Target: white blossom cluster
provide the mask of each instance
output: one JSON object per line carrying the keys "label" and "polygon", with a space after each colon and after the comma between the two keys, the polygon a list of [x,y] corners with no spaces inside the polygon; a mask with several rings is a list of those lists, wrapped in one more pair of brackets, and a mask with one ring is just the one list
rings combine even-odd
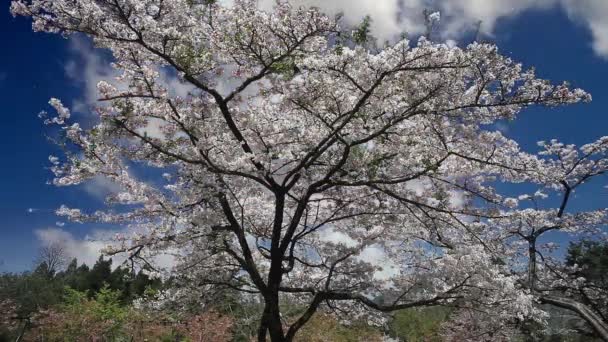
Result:
{"label": "white blossom cluster", "polygon": [[[82,32],[113,54],[124,90],[100,81],[99,124],[87,130],[69,121],[71,112],[55,99],[50,102],[59,116],[46,121],[60,127],[68,140],[66,157],[50,157],[56,185],[75,185],[102,175],[123,189],[108,198],[109,209],[91,213],[62,206],[56,213],[78,222],[103,222],[132,227],[133,233],[118,236],[106,253],[128,253],[130,260],[147,263],[147,257],[169,250],[179,260],[172,274],[205,292],[212,287],[260,295],[266,305],[262,323],[273,339],[291,338],[318,308],[350,317],[373,317],[372,322],[383,323],[376,313],[417,306],[445,304],[485,306],[504,321],[543,316],[535,304],[538,291],[523,274],[530,264],[529,243],[548,231],[559,230],[572,234],[599,234],[606,223],[606,208],[580,213],[525,204],[542,202],[550,193],[565,192],[565,204],[573,189],[608,170],[608,137],[578,148],[555,141],[540,144],[544,151],[537,155],[523,152],[515,141],[487,128],[497,120],[514,119],[523,108],[532,105],[554,106],[591,100],[585,91],[549,83],[498,52],[494,45],[475,43],[463,48],[430,42],[401,40],[376,52],[354,43],[336,22],[314,9],[295,8],[281,0],[272,12],[260,11],[254,1],[238,0],[229,8],[203,0],[14,0],[12,14],[33,17],[35,30],[68,34]],[[278,298],[284,296],[308,306],[309,310],[286,330],[268,323],[278,316]],[[170,69],[194,89],[186,96],[173,96],[160,79],[160,69]],[[538,192],[513,198],[501,195],[494,186],[499,182],[536,184]],[[138,180],[129,169],[132,162],[163,170],[163,184]],[[534,257],[534,279],[547,279],[541,260]],[[148,135],[145,128],[152,124],[160,128],[160,135]]]}

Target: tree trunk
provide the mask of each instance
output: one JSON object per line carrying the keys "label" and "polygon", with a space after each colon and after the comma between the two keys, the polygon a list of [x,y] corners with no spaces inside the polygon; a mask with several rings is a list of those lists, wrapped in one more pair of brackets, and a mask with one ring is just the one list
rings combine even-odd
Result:
{"label": "tree trunk", "polygon": [[585,305],[574,300],[552,296],[542,296],[540,299],[542,303],[553,305],[562,308],[570,310],[576,313],[587,322],[590,324],[595,331],[603,340],[608,342],[608,323],[604,321],[595,313]]}
{"label": "tree trunk", "polygon": [[26,330],[28,326],[29,320],[27,319],[25,320],[24,320],[22,328],[15,341],[16,342],[21,342],[25,334]]}
{"label": "tree trunk", "polygon": [[536,238],[532,238],[528,241],[529,243],[529,252],[528,275],[528,285],[531,290],[534,291],[536,287],[535,286],[537,264],[536,257]]}
{"label": "tree trunk", "polygon": [[258,342],[265,342],[267,329],[272,342],[282,342],[286,341],[281,320],[279,302],[279,288],[282,280],[284,252],[280,247],[281,239],[281,233],[283,225],[283,218],[285,202],[285,193],[280,189],[275,189],[276,198],[275,207],[275,215],[273,223],[273,228],[270,251],[271,261],[268,277],[267,286],[263,293],[265,304],[264,312],[260,324],[258,331]]}
{"label": "tree trunk", "polygon": [[269,333],[271,342],[282,342],[286,341],[283,330],[280,314],[278,295],[278,291],[277,293],[264,298],[266,302],[264,310],[258,331],[258,342],[266,342],[266,334]]}

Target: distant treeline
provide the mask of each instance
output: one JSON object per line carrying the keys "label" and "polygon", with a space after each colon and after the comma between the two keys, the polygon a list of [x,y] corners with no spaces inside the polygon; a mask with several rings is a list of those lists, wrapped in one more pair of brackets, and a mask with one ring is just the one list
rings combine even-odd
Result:
{"label": "distant treeline", "polygon": [[[112,260],[100,257],[91,268],[75,259],[65,265],[57,262],[55,267],[45,260],[39,261],[32,272],[0,274],[0,341],[187,341],[249,341],[255,335],[262,306],[254,301],[244,301],[236,294],[227,293],[210,305],[195,305],[189,308],[179,307],[167,310],[147,310],[133,304],[156,298],[159,293],[174,286],[172,279],[165,281],[150,277],[145,269],[135,271],[129,268],[112,266]],[[442,341],[441,329],[456,311],[450,307],[431,307],[396,311],[386,327],[369,326],[366,322],[355,321],[347,326],[340,323],[339,319],[327,313],[317,314],[298,336],[298,341],[432,341]],[[566,311],[546,308],[551,315],[548,330],[535,325],[525,324],[518,327],[518,341],[596,341],[593,331],[579,318]],[[584,241],[570,244],[566,260],[567,265],[577,265],[581,276],[593,281],[596,286],[608,289],[608,244],[596,241]],[[284,302],[285,319],[299,316],[304,308]]]}

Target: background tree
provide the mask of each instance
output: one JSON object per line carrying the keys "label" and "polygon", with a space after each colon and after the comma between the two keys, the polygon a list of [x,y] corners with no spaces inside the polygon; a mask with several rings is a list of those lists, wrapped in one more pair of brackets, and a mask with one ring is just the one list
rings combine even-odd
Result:
{"label": "background tree", "polygon": [[73,289],[83,292],[90,289],[90,282],[88,277],[90,270],[88,266],[84,263],[78,266],[78,260],[75,258],[71,260],[66,269],[63,273],[58,274],[58,276],[62,277],[66,285]]}
{"label": "background tree", "polygon": [[40,245],[34,262],[40,272],[44,272],[50,275],[52,275],[61,270],[66,266],[68,259],[65,243],[58,241],[45,242],[41,247]]}
{"label": "background tree", "polygon": [[[567,253],[566,260],[566,265],[575,268],[574,275],[585,278],[585,280],[594,286],[604,291],[608,291],[608,242],[604,241],[584,240],[570,243]],[[604,305],[599,306],[608,310],[608,302]],[[608,313],[605,312],[602,314],[605,319]],[[608,296],[603,298],[608,300]]]}
{"label": "background tree", "polygon": [[[586,259],[579,254],[584,253],[589,257],[598,252],[598,247],[606,243],[605,227],[607,223],[608,209],[604,207],[583,211],[572,211],[573,193],[587,184],[591,184],[608,171],[608,137],[602,137],[598,141],[579,147],[564,144],[556,140],[538,143],[542,150],[540,154],[545,158],[546,168],[537,183],[543,187],[533,194],[520,195],[519,199],[531,204],[514,211],[504,226],[507,236],[514,238],[513,243],[520,246],[518,252],[527,256],[527,273],[525,282],[530,289],[539,296],[541,302],[575,312],[584,319],[602,339],[608,340],[608,321],[602,309],[606,292],[601,287],[602,280],[591,269],[580,270],[573,264],[577,259],[589,263],[590,259]],[[560,247],[555,242],[546,242],[550,235],[556,232],[566,233],[572,241],[583,238],[595,241],[571,246],[565,261],[551,253]],[[542,206],[550,201],[548,193],[552,194],[558,199],[559,207]],[[580,248],[585,245],[597,248],[586,251]],[[513,251],[517,251],[519,247],[513,246]],[[596,267],[602,268],[598,263]]]}
{"label": "background tree", "polygon": [[[605,241],[593,240],[583,240],[575,242],[571,242],[568,248],[565,263],[561,276],[566,276],[569,281],[556,288],[560,295],[564,297],[573,299],[583,304],[600,317],[604,322],[608,322],[608,243]],[[570,320],[568,323],[571,329],[579,332],[585,336],[593,336],[595,332],[587,327],[581,327],[581,320]],[[575,284],[578,286],[569,286],[565,284]]]}
{"label": "background tree", "polygon": [[[74,221],[125,224],[135,232],[119,237],[106,253],[128,252],[129,260],[153,267],[151,258],[166,251],[177,255],[178,265],[171,270],[183,298],[230,290],[258,296],[264,305],[258,325],[258,341],[291,341],[319,309],[348,319],[367,317],[369,323],[380,323],[385,317],[380,313],[420,306],[450,305],[490,312],[499,322],[542,316],[534,300],[538,298],[536,251],[523,255],[509,227],[527,212],[517,209],[517,201],[497,193],[496,182],[554,185],[565,179],[553,159],[522,152],[514,141],[491,129],[497,120],[512,119],[528,105],[560,105],[591,99],[584,91],[543,81],[487,44],[471,44],[466,49],[433,43],[422,37],[416,44],[404,39],[381,48],[367,42],[369,21],[352,35],[316,9],[294,8],[280,1],[270,14],[259,10],[255,1],[236,1],[232,7],[186,0],[13,0],[12,13],[33,17],[34,29],[65,34],[82,33],[113,53],[121,85],[100,81],[99,123],[88,130],[70,121],[70,111],[54,98],[49,102],[58,114],[45,122],[60,126],[65,158],[51,157],[56,185],[73,185],[103,175],[123,189],[106,200],[112,208],[90,214],[62,206],[57,212]],[[134,164],[162,169],[163,180],[143,182],[128,170]],[[175,74],[192,91],[179,97],[160,76],[159,69]],[[282,321],[281,303],[287,301],[305,307],[300,316]],[[524,283],[516,271],[522,259],[530,266],[529,281]],[[588,222],[595,224],[603,219],[600,212]],[[601,162],[594,173],[606,168],[606,162]]]}

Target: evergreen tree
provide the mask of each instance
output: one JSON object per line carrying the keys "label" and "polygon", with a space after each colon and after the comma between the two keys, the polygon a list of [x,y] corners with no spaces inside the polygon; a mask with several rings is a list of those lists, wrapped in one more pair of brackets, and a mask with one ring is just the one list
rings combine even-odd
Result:
{"label": "evergreen tree", "polygon": [[112,259],[105,259],[101,255],[97,261],[88,273],[86,277],[88,284],[88,288],[91,292],[90,295],[99,292],[100,289],[104,287],[104,283],[106,283],[111,279],[112,271],[111,267],[112,263]]}

